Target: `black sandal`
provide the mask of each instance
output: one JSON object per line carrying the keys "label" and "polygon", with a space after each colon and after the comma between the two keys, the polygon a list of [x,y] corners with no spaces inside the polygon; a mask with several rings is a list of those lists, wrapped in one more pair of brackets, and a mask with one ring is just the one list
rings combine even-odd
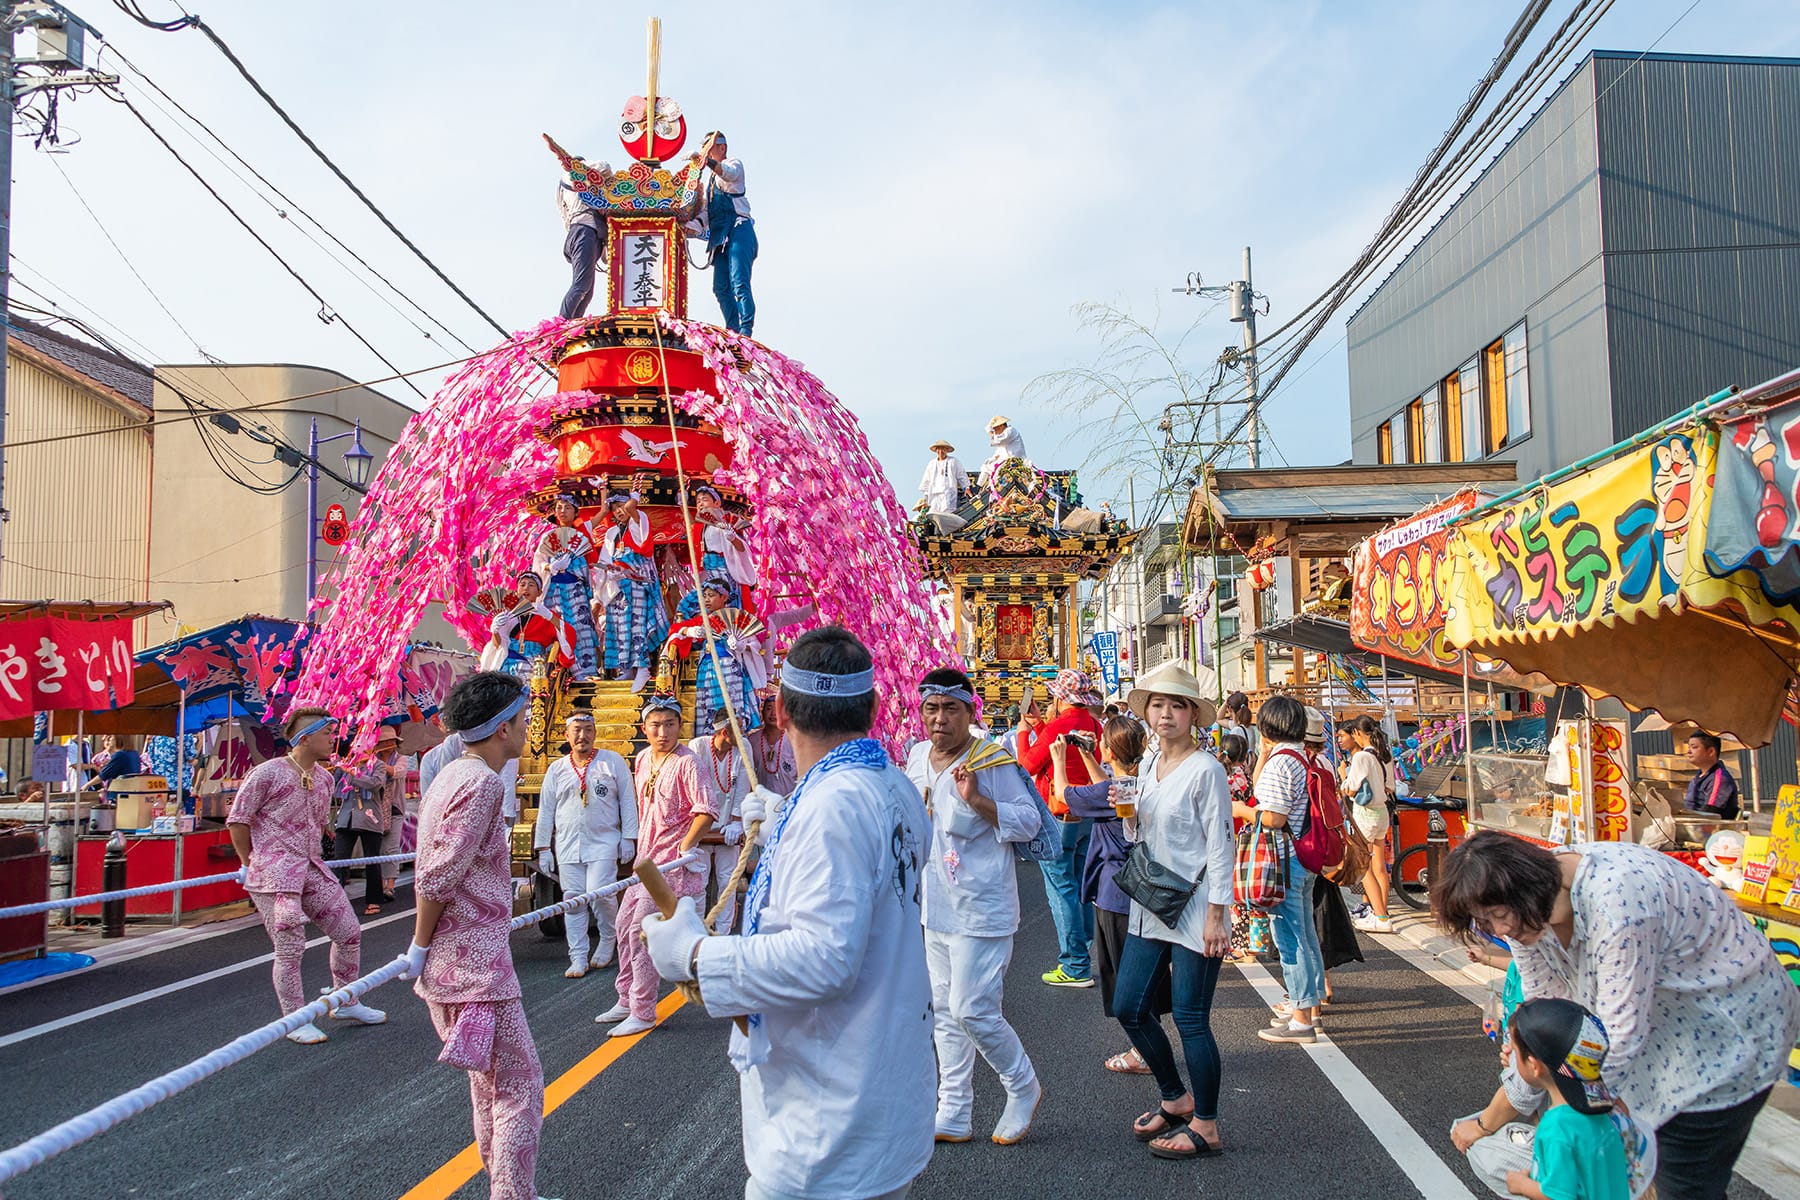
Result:
{"label": "black sandal", "polygon": [[1143,1128],[1134,1123],[1134,1135],[1139,1142],[1146,1143],[1168,1135],[1175,1129],[1187,1127],[1187,1123],[1192,1119],[1191,1113],[1178,1113],[1170,1110],[1160,1104],[1157,1112],[1144,1114],[1138,1118],[1139,1123],[1152,1115],[1160,1119],[1161,1124],[1153,1128]]}
{"label": "black sandal", "polygon": [[1209,1142],[1188,1124],[1183,1123],[1179,1129],[1157,1135],[1149,1140],[1153,1141],[1159,1138],[1186,1138],[1187,1149],[1169,1149],[1151,1145],[1150,1150],[1154,1157],[1171,1160],[1182,1160],[1221,1155],[1223,1150],[1222,1144]]}

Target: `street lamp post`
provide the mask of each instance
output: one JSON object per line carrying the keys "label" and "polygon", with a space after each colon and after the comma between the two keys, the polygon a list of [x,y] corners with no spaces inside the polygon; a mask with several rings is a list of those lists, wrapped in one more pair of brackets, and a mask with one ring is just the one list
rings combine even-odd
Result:
{"label": "street lamp post", "polygon": [[307,605],[309,618],[317,587],[317,570],[319,450],[322,445],[346,438],[353,438],[352,444],[343,457],[349,480],[356,489],[366,487],[374,457],[362,444],[360,419],[352,430],[320,438],[317,417],[311,419],[308,456],[306,461],[307,483]]}

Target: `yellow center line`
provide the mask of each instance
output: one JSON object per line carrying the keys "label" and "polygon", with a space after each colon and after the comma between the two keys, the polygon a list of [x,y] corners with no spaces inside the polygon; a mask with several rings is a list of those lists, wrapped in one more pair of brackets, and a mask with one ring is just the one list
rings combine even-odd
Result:
{"label": "yellow center line", "polygon": [[[590,1083],[604,1070],[640,1041],[646,1034],[620,1038],[607,1037],[600,1046],[547,1086],[545,1092],[545,1118]],[[400,1200],[447,1200],[483,1170],[476,1145],[472,1142],[458,1154],[406,1193]],[[662,999],[656,1010],[656,1018],[659,1025],[683,1006],[686,997],[678,989]]]}

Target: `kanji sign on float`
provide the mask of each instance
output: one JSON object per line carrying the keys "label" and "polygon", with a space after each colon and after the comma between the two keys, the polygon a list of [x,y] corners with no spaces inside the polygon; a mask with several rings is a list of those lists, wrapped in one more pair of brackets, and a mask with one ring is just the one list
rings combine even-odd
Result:
{"label": "kanji sign on float", "polygon": [[49,710],[105,710],[130,704],[134,697],[131,621],[125,620],[80,621],[48,616],[26,616],[0,623],[0,720],[14,719]]}

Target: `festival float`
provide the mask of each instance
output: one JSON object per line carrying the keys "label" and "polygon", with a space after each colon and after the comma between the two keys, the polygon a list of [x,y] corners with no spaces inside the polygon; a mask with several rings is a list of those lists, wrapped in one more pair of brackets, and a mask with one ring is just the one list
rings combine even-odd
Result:
{"label": "festival float", "polygon": [[1138,537],[1138,533],[1083,506],[1075,471],[1042,471],[1020,453],[998,453],[982,470],[979,482],[949,520],[928,513],[921,516],[913,531],[937,588],[941,622],[967,661],[969,674],[985,706],[995,709],[1022,702],[1033,679],[1052,677],[1061,668],[1081,665],[1081,648],[1077,590],[1083,580],[1099,580]]}
{"label": "festival float", "polygon": [[836,622],[857,633],[875,656],[879,705],[875,733],[898,755],[916,723],[912,689],[920,675],[949,658],[925,603],[922,563],[902,509],[850,411],[799,363],[745,336],[689,318],[686,226],[703,205],[702,154],[673,161],[686,140],[686,116],[656,88],[657,46],[653,24],[649,87],[626,102],[619,133],[631,163],[617,172],[575,157],[544,135],[572,191],[604,221],[605,311],[589,319],[552,319],[465,363],[406,426],[351,526],[349,551],[325,581],[299,699],[339,713],[368,744],[410,632],[434,601],[490,666],[503,665],[531,681],[530,735],[517,782],[523,817],[513,829],[516,873],[527,874],[534,803],[545,769],[566,750],[562,723],[572,711],[592,711],[600,745],[630,757],[640,748],[640,705],[656,691],[682,700],[685,736],[693,736],[695,708],[724,705],[744,732],[760,725],[758,686],[772,687],[786,646],[805,629]]}

